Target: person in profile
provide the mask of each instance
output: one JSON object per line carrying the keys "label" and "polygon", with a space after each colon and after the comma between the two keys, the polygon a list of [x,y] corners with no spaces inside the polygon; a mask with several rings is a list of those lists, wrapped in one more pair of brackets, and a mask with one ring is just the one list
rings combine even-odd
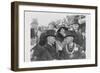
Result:
{"label": "person in profile", "polygon": [[[56,34],[54,30],[49,30],[47,31],[47,37],[46,37],[47,42],[46,45],[44,47],[48,51],[48,55],[50,56],[48,58],[47,60],[56,60],[57,59],[57,56],[58,56],[57,49],[56,49],[56,43],[55,43],[56,41],[55,37],[56,37]],[[49,58],[50,57],[50,58]]]}
{"label": "person in profile", "polygon": [[[32,56],[31,61],[42,61],[51,60],[55,60],[57,56],[57,54],[55,44],[55,31],[53,30],[48,30],[43,34],[45,35],[41,37],[43,38],[39,40],[42,40],[33,48],[34,50],[34,52]],[[42,41],[44,41],[44,44],[42,44],[43,42]]]}

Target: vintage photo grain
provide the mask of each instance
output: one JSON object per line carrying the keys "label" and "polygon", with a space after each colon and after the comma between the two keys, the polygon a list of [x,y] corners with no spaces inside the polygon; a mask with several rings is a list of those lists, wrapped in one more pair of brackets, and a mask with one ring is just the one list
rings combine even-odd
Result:
{"label": "vintage photo grain", "polygon": [[30,61],[41,61],[58,60],[66,60],[81,59],[85,59],[86,57],[86,17],[88,14],[75,13],[65,12],[50,12],[42,11],[44,12],[34,11],[25,11],[26,20],[28,21],[30,18],[29,24],[30,22],[30,47],[31,45],[30,52]]}

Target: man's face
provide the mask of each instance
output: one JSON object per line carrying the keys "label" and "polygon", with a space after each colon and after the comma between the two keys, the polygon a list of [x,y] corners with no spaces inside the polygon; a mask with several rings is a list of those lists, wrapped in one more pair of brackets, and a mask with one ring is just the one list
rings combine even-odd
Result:
{"label": "man's face", "polygon": [[74,38],[71,36],[69,36],[65,38],[64,41],[65,42],[68,44],[69,43],[73,42]]}
{"label": "man's face", "polygon": [[65,31],[63,28],[60,30],[60,34],[63,36],[66,36]]}
{"label": "man's face", "polygon": [[79,26],[78,24],[73,24],[73,29],[76,30],[80,27]]}
{"label": "man's face", "polygon": [[51,36],[47,36],[49,37],[47,38],[49,43],[53,44],[55,41],[55,37]]}

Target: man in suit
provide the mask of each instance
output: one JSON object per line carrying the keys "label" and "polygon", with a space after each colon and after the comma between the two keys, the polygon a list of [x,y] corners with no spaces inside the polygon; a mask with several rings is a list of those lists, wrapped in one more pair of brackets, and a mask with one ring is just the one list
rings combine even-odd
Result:
{"label": "man in suit", "polygon": [[56,45],[55,40],[56,42],[55,37],[55,31],[53,30],[48,30],[47,33],[47,38],[46,36],[47,41],[46,45],[44,47],[48,52],[51,56],[52,57],[52,61],[53,60],[57,59],[57,55],[58,55],[56,48]]}
{"label": "man in suit", "polygon": [[40,61],[51,60],[52,58],[47,49],[46,49],[42,46],[38,44],[33,48],[32,48],[34,51],[31,58],[31,61]]}
{"label": "man in suit", "polygon": [[34,52],[32,56],[31,61],[40,61],[49,60],[53,60],[57,58],[57,53],[55,45],[55,31],[53,30],[50,30],[46,31],[46,32],[44,36],[43,35],[45,42],[46,40],[46,44],[42,45],[38,44],[33,48],[34,50]]}

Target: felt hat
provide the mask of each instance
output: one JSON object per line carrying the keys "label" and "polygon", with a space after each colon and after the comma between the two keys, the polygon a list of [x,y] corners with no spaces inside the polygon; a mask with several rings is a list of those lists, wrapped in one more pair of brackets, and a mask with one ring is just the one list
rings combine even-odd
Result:
{"label": "felt hat", "polygon": [[53,30],[48,30],[44,32],[40,35],[40,39],[39,43],[41,46],[45,45],[47,41],[47,37],[51,36],[55,37],[55,31]]}
{"label": "felt hat", "polygon": [[72,37],[75,39],[78,37],[74,34],[76,33],[72,31],[66,31],[66,36],[64,38],[71,36]]}

